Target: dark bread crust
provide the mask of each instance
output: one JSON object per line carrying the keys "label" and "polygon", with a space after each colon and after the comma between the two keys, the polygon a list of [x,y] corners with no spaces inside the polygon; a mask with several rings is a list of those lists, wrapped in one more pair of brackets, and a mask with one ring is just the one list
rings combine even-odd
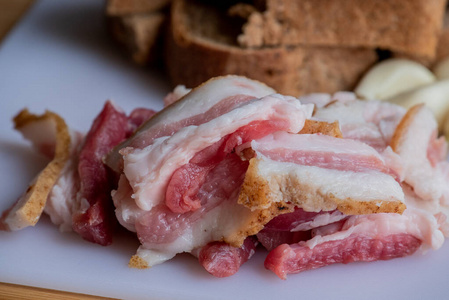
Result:
{"label": "dark bread crust", "polygon": [[378,59],[375,50],[356,48],[336,48],[303,46],[287,47],[268,47],[260,49],[247,49],[240,47],[236,44],[235,36],[227,35],[218,29],[224,26],[220,21],[221,16],[219,11],[194,1],[177,0],[172,3],[170,24],[166,39],[165,56],[167,71],[174,84],[183,84],[189,87],[195,86],[211,77],[227,74],[234,74],[243,75],[264,82],[281,93],[297,96],[312,92],[332,92],[351,89],[365,71],[369,69]]}
{"label": "dark bread crust", "polygon": [[[286,45],[301,45],[343,47],[355,47],[378,48],[417,57],[433,59],[443,21],[446,0],[407,0],[392,0],[388,1],[380,0],[348,0],[344,1],[322,0],[301,0],[297,1],[285,0],[266,0],[266,11],[259,13],[260,17],[250,18],[244,30],[253,35],[242,35],[240,40],[247,41],[246,45],[260,47]],[[263,36],[263,40],[254,42],[254,36]],[[254,34],[258,30],[262,33]]]}

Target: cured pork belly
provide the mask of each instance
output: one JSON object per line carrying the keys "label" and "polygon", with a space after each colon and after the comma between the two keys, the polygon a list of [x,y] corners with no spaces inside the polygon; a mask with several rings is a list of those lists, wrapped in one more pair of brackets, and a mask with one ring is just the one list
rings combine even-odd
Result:
{"label": "cured pork belly", "polygon": [[15,128],[20,131],[25,138],[29,139],[37,150],[51,159],[47,165],[36,177],[30,184],[25,193],[7,210],[2,215],[0,219],[0,229],[5,230],[18,230],[30,226],[34,226],[39,219],[43,211],[48,197],[54,184],[55,184],[68,161],[72,152],[72,148],[76,145],[76,134],[71,132],[62,118],[58,115],[48,111],[41,115],[36,115],[29,113],[27,109],[23,110],[14,118]]}
{"label": "cured pork belly", "polygon": [[77,181],[74,185],[79,187],[72,205],[72,228],[86,240],[105,246],[111,244],[117,222],[115,217],[114,208],[110,192],[117,185],[115,175],[111,173],[103,162],[103,158],[111,149],[131,135],[133,131],[156,112],[146,109],[136,109],[132,111],[129,117],[119,108],[109,101],[107,101],[102,110],[96,118],[84,140],[78,156],[77,171],[78,176]]}
{"label": "cured pork belly", "polygon": [[75,200],[74,209],[72,213],[73,229],[85,239],[89,241],[103,245],[111,244],[115,225],[114,210],[112,201],[110,196],[110,192],[113,188],[113,184],[109,178],[107,167],[102,163],[103,156],[107,153],[115,146],[126,138],[127,134],[128,119],[126,115],[123,111],[117,109],[112,103],[108,101],[101,112],[94,121],[92,126],[85,139],[79,154],[78,163],[78,172],[80,183],[80,187]]}
{"label": "cured pork belly", "polygon": [[183,101],[176,101],[166,109],[162,110],[147,122],[130,138],[116,147],[110,152],[106,158],[106,162],[109,167],[116,172],[120,172],[123,166],[122,154],[126,153],[126,148],[141,149],[153,143],[154,139],[166,136],[170,136],[181,128],[192,125],[196,126],[209,121],[229,111],[245,102],[271,94],[276,92],[264,84],[243,77],[235,76],[227,76],[212,79],[204,83],[190,92],[187,97],[183,97]]}
{"label": "cured pork belly", "polygon": [[[387,165],[395,164],[392,169],[403,169],[403,176],[399,176],[404,196],[404,202],[407,207],[402,214],[384,213],[352,216],[328,225],[312,229],[308,238],[279,245],[270,252],[265,261],[265,267],[271,270],[281,278],[285,279],[287,275],[321,267],[335,263],[345,263],[363,261],[385,260],[409,255],[420,249],[438,249],[443,245],[445,236],[449,236],[447,216],[449,211],[446,200],[447,176],[443,173],[447,170],[446,153],[446,142],[436,137],[436,124],[434,118],[426,108],[420,105],[409,110],[400,121],[394,120],[392,124],[397,124],[394,129],[382,137],[383,142],[390,142],[392,146],[380,147],[381,143],[375,143],[385,159],[385,151],[396,158],[386,161]],[[378,113],[377,118],[365,118],[365,122],[379,123],[380,116],[389,114],[388,113]],[[378,102],[356,104],[360,107],[366,106],[378,106]],[[332,104],[343,110],[348,110],[347,106]],[[357,140],[371,140],[358,135]],[[314,116],[322,116],[319,108]],[[324,111],[330,109],[323,106]]]}
{"label": "cured pork belly", "polygon": [[405,113],[405,109],[396,105],[386,102],[374,101],[362,101],[358,100],[354,97],[345,96],[345,101],[339,101],[337,94],[334,99],[322,107],[317,107],[314,114],[313,118],[318,120],[330,122],[338,121],[344,138],[358,140],[371,146],[380,152],[389,146],[392,137],[395,129]]}
{"label": "cured pork belly", "polygon": [[60,116],[51,112],[47,112],[40,116],[30,114],[27,110],[23,110],[14,120],[16,128],[22,133],[24,137],[30,140],[38,151],[52,159],[47,166],[34,180],[25,194],[8,210],[2,215],[1,226],[3,230],[17,230],[35,224],[43,211],[49,215],[53,223],[59,226],[60,231],[70,231],[74,228],[84,239],[104,245],[109,244],[112,240],[112,224],[116,222],[110,193],[111,189],[116,186],[115,177],[110,175],[102,161],[103,156],[120,142],[131,135],[134,130],[156,112],[146,109],[135,109],[128,117],[118,108],[108,101],[86,137],[82,134],[71,130]]}
{"label": "cured pork belly", "polygon": [[405,208],[402,188],[396,180],[396,174],[389,168],[376,150],[366,144],[353,140],[335,138],[327,135],[309,134],[290,134],[286,132],[277,132],[261,139],[251,141],[251,148],[254,152],[255,157],[251,159],[239,199],[240,203],[252,209],[262,209],[281,202],[313,212],[338,210],[348,215],[382,212],[396,212],[401,213]]}
{"label": "cured pork belly", "polygon": [[420,249],[438,249],[449,234],[449,164],[446,160],[447,146],[445,140],[437,138],[437,127],[432,115],[424,106],[417,106],[407,111],[395,105],[373,101],[358,101],[352,93],[343,92],[332,95],[309,95],[298,99],[280,95],[261,83],[237,76],[214,78],[192,90],[178,88],[165,99],[167,106],[159,113],[146,109],[136,109],[128,116],[108,100],[86,136],[71,132],[60,117],[48,112],[42,116],[34,116],[25,111],[16,118],[16,127],[52,160],[24,195],[0,220],[1,229],[15,230],[34,224],[44,209],[61,231],[75,230],[86,240],[103,245],[111,244],[116,221],[130,231],[135,232],[141,244],[129,263],[130,267],[147,268],[170,259],[179,253],[187,252],[196,256],[203,267],[214,276],[225,277],[232,275],[253,255],[259,243],[270,251],[265,261],[265,267],[284,279],[289,274],[317,268],[331,264],[390,259],[409,255]]}
{"label": "cured pork belly", "polygon": [[[306,119],[310,117],[313,107],[308,105],[302,105],[296,98],[274,95],[257,98],[262,92],[272,92],[263,85],[238,77],[230,76],[209,81],[159,113],[155,118],[161,115],[168,117],[177,106],[191,105],[185,118],[178,110],[175,117],[182,120],[191,119],[198,125],[193,125],[191,120],[182,121],[183,126],[166,124],[164,128],[172,128],[162,134],[169,134],[161,137],[160,125],[152,119],[143,125],[120,152],[123,157],[123,170],[118,188],[113,194],[117,217],[125,227],[136,231],[142,245],[131,260],[130,265],[136,267],[148,267],[164,261],[181,252],[189,252],[215,241],[223,241],[235,247],[240,247],[247,236],[257,233],[263,226],[272,216],[270,212],[256,210],[252,211],[236,203],[239,191],[248,163],[237,155],[234,150],[238,146],[276,131],[299,132],[302,128]],[[139,139],[145,136],[153,136],[152,143],[143,148],[132,148],[133,139]],[[213,94],[214,102],[207,107],[200,107],[206,97],[210,97],[211,88],[217,88]],[[198,116],[188,116],[195,106]],[[253,96],[242,94],[252,92],[257,91]]]}

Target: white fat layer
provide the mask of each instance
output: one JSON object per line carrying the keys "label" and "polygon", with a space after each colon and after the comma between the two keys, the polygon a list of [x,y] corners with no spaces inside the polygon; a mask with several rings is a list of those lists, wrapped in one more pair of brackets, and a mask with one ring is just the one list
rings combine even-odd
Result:
{"label": "white fat layer", "polygon": [[332,223],[337,222],[347,217],[347,215],[345,215],[338,211],[334,211],[330,213],[323,213],[318,215],[311,221],[302,223],[295,227],[296,228],[291,229],[292,232],[299,231],[305,231],[322,226],[324,226]]}
{"label": "white fat layer", "polygon": [[119,223],[124,227],[130,231],[136,232],[135,225],[136,220],[144,213],[136,204],[132,196],[133,191],[129,184],[129,182],[123,174],[120,177],[117,191],[113,190],[111,193],[115,208],[115,214]]}
{"label": "white fat layer", "polygon": [[[338,199],[351,199],[355,201],[365,202],[376,201],[380,202],[399,201],[403,202],[404,196],[402,189],[392,176],[386,174],[378,171],[370,170],[363,172],[344,171],[331,169],[325,169],[313,166],[305,166],[287,162],[278,162],[264,158],[259,161],[258,168],[258,172],[260,176],[269,182],[270,190],[274,192],[278,191],[278,201],[283,200],[283,192],[279,181],[288,177],[290,182],[297,182],[308,187],[300,191],[303,196],[308,195],[308,198],[315,199],[318,197],[332,197]],[[316,208],[302,207],[306,210],[314,211]]]}
{"label": "white fat layer", "polygon": [[164,251],[153,250],[147,249],[142,246],[140,246],[137,251],[136,254],[138,256],[142,259],[148,263],[148,267],[151,267],[155,265],[160,264],[172,258],[177,254],[175,253],[171,253],[167,251],[163,250]]}
{"label": "white fat layer", "polygon": [[382,158],[375,149],[359,141],[337,138],[325,135],[309,134],[290,134],[286,132],[275,132],[275,133],[251,142],[251,148],[256,151],[267,151],[279,149],[285,149],[297,151],[322,152],[331,152],[337,154],[348,154],[360,156],[366,156],[383,161]]}
{"label": "white fat layer", "polygon": [[[335,102],[326,107],[320,108],[314,114],[315,119],[331,122],[338,121],[342,131],[343,137],[353,139],[365,141],[370,140],[378,144],[382,148],[389,144],[392,136],[397,125],[400,121],[405,113],[405,109],[396,105],[385,102],[381,102],[372,100],[374,101],[361,101]],[[383,145],[380,145],[381,141]]]}
{"label": "white fat layer", "polygon": [[438,168],[433,168],[427,156],[427,152],[430,141],[437,129],[437,124],[434,117],[429,109],[424,107],[417,112],[402,138],[400,145],[396,151],[402,159],[404,165],[405,173],[404,181],[411,185],[418,196],[425,200],[431,201],[435,199],[440,199],[443,194],[444,189],[447,184],[444,179],[443,175]]}
{"label": "white fat layer", "polygon": [[48,197],[44,210],[45,213],[50,216],[52,223],[59,226],[59,230],[62,232],[72,231],[72,215],[73,207],[79,187],[79,182],[77,170],[78,164],[78,152],[84,137],[81,133],[75,132],[70,132],[71,136],[71,155],[61,172],[60,176],[53,187]]}
{"label": "white fat layer", "polygon": [[153,144],[143,149],[134,149],[124,156],[124,172],[134,191],[134,198],[141,209],[149,210],[164,200],[166,187],[174,171],[188,162],[195,154],[218,141],[224,136],[234,132],[239,128],[254,121],[269,120],[284,120],[290,123],[290,128],[284,129],[290,132],[298,132],[303,126],[305,119],[310,117],[313,109],[312,105],[302,105],[296,98],[277,95],[271,95],[246,104],[199,126],[188,126],[181,129],[170,137],[164,137],[156,139]]}
{"label": "white fat layer", "polygon": [[[246,222],[251,214],[250,210],[240,205],[237,205],[235,200],[227,200],[213,209],[202,215],[200,219],[191,224],[191,226],[184,231],[182,235],[173,242],[165,244],[142,245],[136,254],[146,261],[150,267],[165,261],[160,259],[166,254],[167,259],[172,258],[175,254],[184,252],[189,253],[193,252],[195,254],[197,250],[210,242],[223,240],[224,237],[233,235],[241,229],[245,227]],[[144,257],[139,253],[145,253]]]}
{"label": "white fat layer", "polygon": [[168,108],[153,116],[150,120],[140,127],[134,136],[121,145],[120,149],[114,149],[114,152],[117,156],[119,150],[125,148],[132,143],[134,139],[138,137],[142,133],[152,127],[160,125],[165,125],[168,119],[172,123],[203,113],[207,111],[222,100],[229,97],[237,95],[249,95],[258,98],[275,93],[275,91],[262,83],[238,76],[226,76],[212,79],[194,89],[184,97],[182,101],[178,101],[174,103]]}
{"label": "white fat layer", "polygon": [[425,211],[411,207],[406,209],[402,215],[396,214],[375,214],[355,216],[350,216],[340,231],[327,235],[322,235],[318,229],[315,233],[318,234],[313,238],[304,244],[310,248],[312,248],[319,244],[330,241],[345,239],[352,235],[361,235],[373,238],[397,234],[409,234],[423,241],[423,249],[430,247],[434,249],[440,248],[444,242],[444,235],[439,229],[439,225],[433,215]]}

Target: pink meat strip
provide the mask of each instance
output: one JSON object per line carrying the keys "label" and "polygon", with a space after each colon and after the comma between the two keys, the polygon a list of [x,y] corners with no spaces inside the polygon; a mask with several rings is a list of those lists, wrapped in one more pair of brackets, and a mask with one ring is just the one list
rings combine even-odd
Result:
{"label": "pink meat strip", "polygon": [[264,265],[282,279],[286,279],[287,274],[291,274],[322,267],[336,263],[348,263],[360,261],[366,261],[387,260],[413,254],[421,246],[421,241],[412,235],[400,233],[376,237],[375,238],[358,234],[352,235],[345,239],[325,242],[316,246],[312,249],[304,245],[304,242],[291,245],[284,244],[272,250],[266,258]]}
{"label": "pink meat strip", "polygon": [[198,257],[200,263],[205,269],[209,273],[216,277],[228,277],[236,273],[242,265],[250,259],[255,252],[258,243],[256,238],[252,237],[247,237],[240,248],[233,247],[223,242],[212,242],[201,248]]}
{"label": "pink meat strip", "polygon": [[294,212],[280,215],[276,217],[266,224],[263,229],[256,235],[259,241],[267,250],[271,250],[282,244],[291,244],[312,239],[312,229],[336,222],[348,217],[337,211],[327,212],[307,212],[300,208],[295,208]]}
{"label": "pink meat strip", "polygon": [[138,219],[135,226],[139,239],[142,245],[154,248],[161,247],[174,241],[182,235],[188,227],[192,226],[211,210],[217,207],[225,201],[232,201],[232,196],[234,192],[243,182],[243,177],[248,165],[247,161],[243,161],[234,153],[228,155],[208,174],[198,192],[198,196],[201,201],[201,207],[197,210],[184,213],[176,213],[170,210],[165,204],[161,204],[155,207],[151,210],[142,214]]}
{"label": "pink meat strip", "polygon": [[[194,89],[183,97],[183,101],[177,101],[165,109],[160,112],[149,121],[144,124],[131,138],[117,146],[108,155],[105,160],[108,166],[116,172],[120,172],[123,167],[123,160],[122,155],[126,155],[128,149],[142,149],[151,144],[157,137],[170,136],[175,132],[184,127],[191,125],[200,125],[230,111],[245,102],[275,93],[274,90],[260,83],[238,76],[225,76],[215,78],[208,81]],[[186,90],[181,92],[176,98],[189,92]]]}
{"label": "pink meat strip", "polygon": [[106,101],[103,109],[94,121],[92,126],[86,137],[82,148],[79,155],[78,171],[80,183],[80,190],[77,196],[75,208],[72,214],[72,224],[73,230],[80,234],[83,238],[91,242],[105,246],[112,243],[112,236],[117,223],[114,213],[113,203],[109,192],[114,188],[116,184],[114,179],[107,168],[103,163],[103,157],[114,147],[130,135],[135,128],[152,116],[156,112],[146,109],[135,109],[128,118],[125,113],[115,106],[110,101]]}
{"label": "pink meat strip", "polygon": [[368,170],[376,170],[391,175],[398,180],[399,176],[396,172],[388,167],[383,159],[376,150],[365,144],[358,141],[346,139],[340,139],[325,135],[309,134],[302,134],[293,136],[285,132],[277,132],[272,135],[268,136],[258,141],[254,141],[251,146],[255,151],[275,161],[284,162],[290,162],[301,165],[308,166],[314,166],[327,169],[332,169],[345,171],[362,172]]}
{"label": "pink meat strip", "polygon": [[116,224],[113,212],[114,209],[110,195],[110,191],[113,187],[110,182],[107,169],[102,160],[103,156],[109,152],[113,147],[125,139],[127,133],[128,119],[125,113],[117,109],[112,103],[108,101],[99,115],[95,119],[91,128],[87,135],[79,156],[78,170],[80,181],[80,189],[77,199],[77,208],[73,213],[72,218],[74,231],[80,234],[86,240],[105,246],[112,243],[112,236]]}
{"label": "pink meat strip", "polygon": [[[141,149],[149,145],[157,138],[165,136],[170,136],[181,128],[192,125],[199,125],[207,122],[231,110],[241,104],[255,98],[254,97],[245,95],[234,95],[222,100],[207,111],[203,113],[174,122],[170,123],[164,122],[155,126],[150,129],[145,131],[137,132],[134,137],[133,137],[126,142],[126,147],[136,148]],[[126,152],[126,148],[122,151]]]}
{"label": "pink meat strip", "polygon": [[197,196],[198,190],[209,172],[229,153],[236,147],[240,145],[286,127],[283,121],[256,121],[241,128],[232,134],[228,135],[215,144],[210,146],[196,154],[187,164],[175,171],[168,185],[166,195],[166,204],[173,212],[182,213],[197,209],[201,206],[200,200]]}

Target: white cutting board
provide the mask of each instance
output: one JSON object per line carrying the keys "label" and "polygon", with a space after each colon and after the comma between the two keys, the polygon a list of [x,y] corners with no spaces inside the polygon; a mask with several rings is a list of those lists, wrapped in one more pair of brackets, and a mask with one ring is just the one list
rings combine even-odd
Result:
{"label": "white cutting board", "polygon": [[[195,258],[184,255],[148,270],[128,269],[127,262],[136,249],[137,243],[132,237],[120,236],[111,247],[103,247],[86,242],[74,234],[60,234],[47,218],[43,217],[36,227],[12,233],[0,231],[0,281],[110,297],[132,299],[344,299],[449,299],[449,242],[441,250],[390,261],[331,266],[290,276],[284,282],[263,267],[264,253],[259,253],[234,276],[222,279],[214,278],[202,269]],[[11,118],[24,106],[37,113],[50,109],[62,115],[71,127],[83,131],[87,130],[106,99],[112,99],[129,113],[133,107],[144,106],[159,110],[162,106],[162,98],[170,89],[166,79],[160,72],[140,69],[132,65],[118,53],[106,35],[103,16],[103,2],[94,0],[60,1],[37,1],[28,14],[0,46],[0,210],[7,208],[26,188],[28,183],[44,164],[44,158],[35,153],[12,127]]]}

